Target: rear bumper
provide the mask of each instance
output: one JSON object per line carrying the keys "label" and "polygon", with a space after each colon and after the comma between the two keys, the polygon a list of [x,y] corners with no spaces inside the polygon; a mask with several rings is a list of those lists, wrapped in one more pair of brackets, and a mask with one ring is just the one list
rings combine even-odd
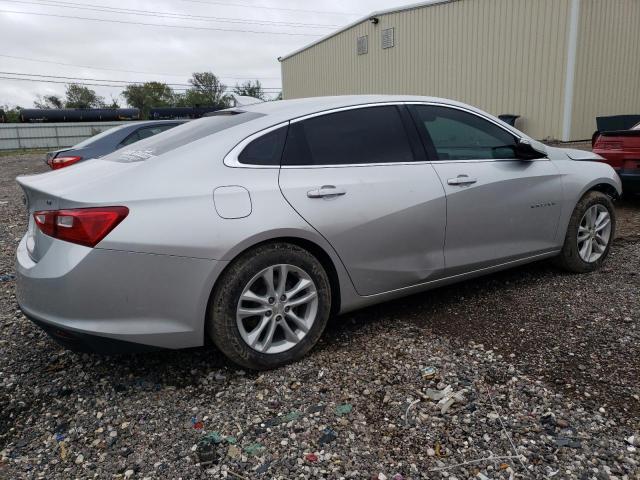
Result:
{"label": "rear bumper", "polygon": [[623,186],[623,193],[636,194],[640,193],[640,171],[635,171],[634,173],[626,172],[622,170],[617,171]]}
{"label": "rear bumper", "polygon": [[106,353],[120,353],[124,351],[142,351],[155,348],[167,348],[174,349],[201,346],[204,342],[204,324],[209,296],[213,285],[226,262],[165,255],[146,254],[84,247],[54,239],[44,256],[36,263],[29,257],[24,237],[18,246],[16,268],[17,301],[23,312],[60,343],[73,349],[88,350]]}
{"label": "rear bumper", "polygon": [[161,350],[161,348],[104,337],[66,330],[57,327],[52,324],[40,321],[32,317],[25,313],[25,316],[44,331],[55,341],[66,349],[78,352],[94,353],[107,355],[111,355],[133,353],[140,353]]}

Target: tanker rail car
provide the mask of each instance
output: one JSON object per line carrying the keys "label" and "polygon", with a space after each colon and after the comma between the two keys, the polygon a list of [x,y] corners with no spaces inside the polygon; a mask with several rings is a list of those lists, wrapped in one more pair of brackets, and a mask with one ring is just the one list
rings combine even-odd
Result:
{"label": "tanker rail car", "polygon": [[192,119],[200,118],[206,114],[221,109],[218,107],[211,106],[209,107],[204,106],[202,107],[163,107],[151,108],[149,112],[149,120]]}
{"label": "tanker rail car", "polygon": [[107,121],[140,120],[140,111],[136,108],[127,108],[109,109],[105,108],[103,109],[22,109],[20,112],[20,121],[24,123],[51,122],[84,122]]}

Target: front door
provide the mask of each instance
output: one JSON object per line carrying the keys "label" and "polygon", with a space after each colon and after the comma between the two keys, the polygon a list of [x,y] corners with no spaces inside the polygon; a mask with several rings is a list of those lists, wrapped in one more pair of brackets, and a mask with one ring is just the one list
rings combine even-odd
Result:
{"label": "front door", "polygon": [[331,243],[343,262],[359,294],[370,295],[410,286],[440,277],[444,266],[443,248],[446,212],[444,190],[431,164],[425,161],[417,161],[415,147],[409,140],[400,108],[394,105],[361,107],[328,113],[291,124],[286,142],[279,182],[283,195],[302,217]]}
{"label": "front door", "polygon": [[447,198],[447,222],[445,248],[445,260],[447,276],[508,262],[557,249],[555,239],[559,221],[562,198],[562,184],[560,175],[553,163],[546,158],[527,160],[518,159],[515,147],[517,139],[511,132],[499,125],[476,114],[451,107],[428,105],[416,105],[411,108],[418,125],[422,129],[434,167],[445,189]]}

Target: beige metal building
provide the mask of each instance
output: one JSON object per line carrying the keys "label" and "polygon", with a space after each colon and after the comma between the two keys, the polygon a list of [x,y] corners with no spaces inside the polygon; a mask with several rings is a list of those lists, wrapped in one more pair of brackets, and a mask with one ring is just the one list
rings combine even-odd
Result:
{"label": "beige metal building", "polygon": [[596,128],[595,117],[600,115],[639,114],[640,108],[640,0],[435,0],[374,13],[280,59],[282,71],[283,95],[286,99],[313,96],[370,93],[413,94],[446,97],[472,104],[494,114],[511,113],[522,115],[518,127],[537,139],[580,140],[590,138]]}

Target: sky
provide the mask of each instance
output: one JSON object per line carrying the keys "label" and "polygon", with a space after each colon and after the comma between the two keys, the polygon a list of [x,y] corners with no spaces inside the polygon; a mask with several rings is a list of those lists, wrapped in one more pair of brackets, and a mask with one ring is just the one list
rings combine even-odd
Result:
{"label": "sky", "polygon": [[99,84],[91,87],[108,102],[114,97],[123,106],[125,101],[119,95],[122,89],[106,85],[120,85],[124,82],[162,81],[171,84],[178,90],[187,88],[187,82],[193,71],[213,71],[229,87],[247,80],[260,80],[266,91],[276,93],[281,90],[280,64],[277,59],[374,11],[411,3],[415,0],[326,0],[319,2],[290,0],[0,0],[0,105],[32,107],[37,95],[64,95],[65,82],[75,80],[55,77],[79,77],[79,82]]}

